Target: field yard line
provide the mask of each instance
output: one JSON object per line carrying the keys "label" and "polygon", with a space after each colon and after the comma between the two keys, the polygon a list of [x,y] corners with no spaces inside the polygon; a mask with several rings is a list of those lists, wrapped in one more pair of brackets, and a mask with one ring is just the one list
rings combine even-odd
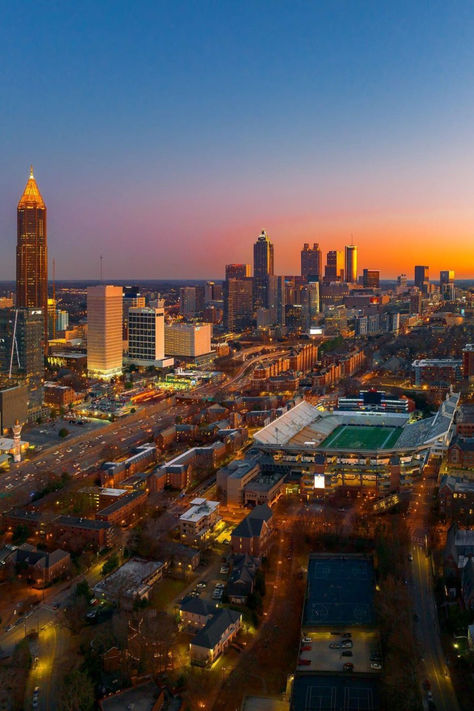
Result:
{"label": "field yard line", "polygon": [[390,438],[393,434],[393,430],[391,428],[387,436],[382,444],[382,445],[378,448],[383,449]]}

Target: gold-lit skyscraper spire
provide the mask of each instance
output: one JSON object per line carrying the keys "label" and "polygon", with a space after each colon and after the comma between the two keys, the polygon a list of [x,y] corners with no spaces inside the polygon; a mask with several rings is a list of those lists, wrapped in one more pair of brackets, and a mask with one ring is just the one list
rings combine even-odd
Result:
{"label": "gold-lit skyscraper spire", "polygon": [[47,260],[47,226],[46,222],[47,214],[46,206],[33,174],[33,166],[30,165],[30,175],[17,207],[16,295],[16,303],[17,307],[36,308],[42,308],[45,327],[44,338],[45,346],[47,343],[47,323],[48,311],[47,307],[48,289]]}

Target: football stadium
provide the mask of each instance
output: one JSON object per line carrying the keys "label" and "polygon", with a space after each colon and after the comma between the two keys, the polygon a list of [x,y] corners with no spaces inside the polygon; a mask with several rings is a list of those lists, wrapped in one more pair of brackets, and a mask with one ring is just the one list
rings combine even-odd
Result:
{"label": "football stadium", "polygon": [[454,432],[454,420],[459,401],[459,394],[450,392],[436,413],[424,419],[414,420],[409,413],[360,411],[323,411],[306,401],[302,401],[255,434],[254,441],[257,448],[270,456],[274,468],[300,477],[300,487],[303,493],[317,493],[317,490],[341,487],[359,487],[375,489],[381,493],[409,489],[420,474],[429,456],[442,456],[448,447]]}

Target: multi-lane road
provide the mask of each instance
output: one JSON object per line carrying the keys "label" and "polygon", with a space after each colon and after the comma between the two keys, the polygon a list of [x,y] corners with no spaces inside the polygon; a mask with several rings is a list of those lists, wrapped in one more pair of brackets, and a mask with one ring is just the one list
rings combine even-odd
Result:
{"label": "multi-lane road", "polygon": [[[437,469],[427,467],[421,480],[415,487],[409,509],[407,521],[412,537],[410,589],[416,617],[415,628],[417,637],[421,650],[420,672],[423,680],[427,679],[431,686],[432,701],[435,705],[436,711],[458,711],[459,707],[442,647],[440,637],[436,604],[434,594],[431,561],[427,544],[429,515],[435,489]],[[428,702],[428,691],[423,688],[423,695],[426,709]]]}

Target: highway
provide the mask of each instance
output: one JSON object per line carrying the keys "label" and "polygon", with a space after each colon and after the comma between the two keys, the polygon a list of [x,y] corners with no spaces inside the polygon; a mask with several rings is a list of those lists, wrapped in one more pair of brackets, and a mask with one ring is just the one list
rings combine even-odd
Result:
{"label": "highway", "polygon": [[[436,482],[436,472],[426,467],[422,479],[415,487],[412,501],[409,508],[407,522],[411,532],[413,561],[411,563],[410,590],[412,594],[413,607],[417,616],[415,624],[416,634],[421,650],[420,682],[426,679],[430,682],[433,699],[437,711],[460,711],[442,648],[433,586],[433,580],[431,568],[431,557],[427,555],[426,538],[428,534],[428,518]],[[428,693],[423,689],[424,704],[426,709],[428,700]]]}

